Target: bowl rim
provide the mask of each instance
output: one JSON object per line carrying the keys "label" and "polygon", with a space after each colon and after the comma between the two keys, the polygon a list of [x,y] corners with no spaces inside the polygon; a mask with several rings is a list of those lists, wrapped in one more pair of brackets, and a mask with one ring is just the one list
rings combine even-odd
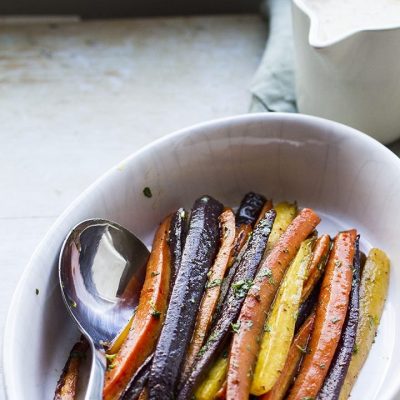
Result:
{"label": "bowl rim", "polygon": [[313,47],[319,49],[326,48],[337,44],[353,36],[364,33],[369,32],[373,32],[382,31],[382,32],[394,30],[400,30],[400,23],[396,24],[381,26],[373,27],[355,28],[335,37],[332,39],[321,40],[317,40],[318,36],[317,33],[320,23],[314,11],[306,4],[304,0],[292,0],[293,7],[297,6],[297,8],[301,11],[308,17],[310,24],[308,35],[308,44]]}
{"label": "bowl rim", "polygon": [[[231,124],[249,123],[257,121],[282,121],[287,120],[300,123],[315,122],[321,129],[335,127],[347,136],[361,140],[379,149],[379,154],[398,168],[400,173],[400,159],[390,150],[377,140],[360,131],[343,124],[323,118],[297,113],[289,113],[279,112],[267,113],[259,113],[243,114],[214,119],[204,122],[194,124],[165,135],[149,143],[126,157],[101,175],[70,203],[67,207],[57,218],[36,247],[22,273],[13,294],[7,313],[5,321],[2,345],[2,353],[3,381],[6,398],[16,397],[15,392],[11,392],[13,377],[11,369],[13,354],[13,333],[16,329],[18,324],[18,318],[15,311],[24,295],[23,287],[28,278],[29,272],[37,257],[42,251],[49,239],[67,217],[84,198],[104,181],[116,172],[118,166],[126,164],[156,146],[175,138],[189,134],[193,131],[206,131],[210,128]],[[389,394],[391,400],[400,393],[400,382],[393,384]]]}

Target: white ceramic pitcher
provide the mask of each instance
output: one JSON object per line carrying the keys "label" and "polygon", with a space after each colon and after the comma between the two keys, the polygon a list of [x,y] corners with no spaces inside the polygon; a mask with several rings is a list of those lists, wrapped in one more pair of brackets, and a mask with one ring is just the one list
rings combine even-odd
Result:
{"label": "white ceramic pitcher", "polygon": [[364,132],[384,143],[388,143],[400,137],[400,26],[384,29],[369,29],[355,30],[333,40],[323,42],[313,33],[319,22],[317,18],[302,0],[293,0],[293,22],[296,68],[296,87],[298,107],[300,112],[319,116],[347,124]]}

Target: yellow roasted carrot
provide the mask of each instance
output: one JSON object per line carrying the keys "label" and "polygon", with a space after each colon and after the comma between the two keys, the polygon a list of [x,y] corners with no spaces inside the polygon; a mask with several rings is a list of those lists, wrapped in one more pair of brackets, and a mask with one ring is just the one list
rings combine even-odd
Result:
{"label": "yellow roasted carrot", "polygon": [[351,390],[366,359],[375,337],[382,313],[384,304],[386,297],[389,283],[390,261],[384,252],[379,249],[375,248],[370,251],[362,273],[360,289],[360,315],[357,330],[355,347],[346,377],[340,393],[339,400],[345,400],[349,397]]}
{"label": "yellow roasted carrot", "polygon": [[208,373],[203,381],[196,390],[194,398],[197,400],[213,400],[217,394],[225,380],[227,371],[228,364],[228,360],[226,355],[221,355],[214,363],[211,367]]}
{"label": "yellow roasted carrot", "polygon": [[279,239],[282,234],[287,228],[295,217],[297,213],[297,204],[294,204],[286,202],[282,202],[275,205],[274,209],[276,212],[276,217],[272,229],[271,233],[269,237],[266,249],[266,254],[268,254],[277,243]]}
{"label": "yellow roasted carrot", "polygon": [[256,365],[253,381],[251,387],[251,393],[255,395],[261,395],[271,390],[278,378],[285,364],[286,360],[294,334],[294,330],[304,282],[306,278],[306,270],[312,256],[312,250],[314,239],[307,239],[302,243],[298,252],[292,264],[289,268],[279,289],[270,314],[266,322],[264,330],[265,332],[261,344],[261,348]]}
{"label": "yellow roasted carrot", "polygon": [[283,400],[288,389],[293,382],[302,360],[304,354],[307,350],[307,347],[310,335],[313,328],[316,313],[312,312],[303,324],[296,335],[291,345],[285,365],[280,375],[273,388],[268,392],[259,398],[259,400]]}
{"label": "yellow roasted carrot", "polygon": [[126,338],[127,337],[131,327],[133,319],[134,319],[134,314],[133,314],[129,321],[121,331],[114,339],[111,343],[110,347],[107,350],[107,354],[112,355],[116,354],[120,349]]}
{"label": "yellow roasted carrot", "polygon": [[251,329],[242,329],[234,335],[230,353],[227,380],[227,389],[226,396],[227,400],[234,400],[247,399],[249,395],[252,375],[259,351],[260,346],[259,339],[262,332],[266,317],[265,312],[269,309],[286,270],[296,255],[302,243],[310,234],[320,222],[320,217],[312,210],[305,207],[296,217],[282,235],[270,254],[262,261],[254,284],[248,293],[241,309],[238,321],[242,326],[251,326]]}

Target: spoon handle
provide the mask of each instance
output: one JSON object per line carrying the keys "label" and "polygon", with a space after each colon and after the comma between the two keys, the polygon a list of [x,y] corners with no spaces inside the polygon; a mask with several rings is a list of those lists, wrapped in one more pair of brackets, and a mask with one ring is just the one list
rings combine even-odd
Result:
{"label": "spoon handle", "polygon": [[85,400],[101,400],[103,397],[103,393],[104,379],[106,367],[106,359],[104,351],[99,349],[96,349],[92,341],[91,343],[92,361],[90,375],[86,393]]}

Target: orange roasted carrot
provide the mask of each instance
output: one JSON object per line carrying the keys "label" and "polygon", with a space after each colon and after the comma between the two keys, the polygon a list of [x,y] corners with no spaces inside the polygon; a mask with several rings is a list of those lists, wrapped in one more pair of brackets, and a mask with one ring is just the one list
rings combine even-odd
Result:
{"label": "orange roasted carrot", "polygon": [[277,381],[272,389],[264,395],[260,397],[260,400],[280,400],[284,399],[286,392],[292,383],[302,359],[307,350],[307,346],[314,323],[315,313],[312,313],[303,324],[292,342],[285,365]]}
{"label": "orange roasted carrot", "polygon": [[221,285],[227,269],[231,254],[235,244],[235,236],[236,232],[235,225],[235,215],[231,209],[226,209],[219,218],[221,229],[221,244],[213,265],[210,270],[210,274],[197,316],[195,327],[186,358],[183,370],[183,376],[189,373],[196,357],[203,344],[210,327],[215,309],[219,298]]}
{"label": "orange roasted carrot", "polygon": [[128,335],[112,363],[109,367],[106,373],[103,395],[105,400],[111,400],[119,397],[132,376],[154,349],[160,332],[165,315],[170,287],[171,270],[170,259],[170,251],[168,243],[168,235],[171,219],[170,215],[161,224],[156,233],[153,243],[152,251],[147,265],[145,281],[141,292],[138,306]]}
{"label": "orange roasted carrot", "polygon": [[82,337],[81,341],[77,342],[73,347],[71,351],[68,359],[65,365],[57,385],[54,397],[54,400],[73,400],[76,398],[76,394],[80,367],[82,359],[85,357],[88,346],[87,341]]}
{"label": "orange roasted carrot", "polygon": [[299,374],[290,392],[288,399],[293,400],[301,400],[305,398],[315,398],[321,388],[331,363],[339,341],[343,324],[346,316],[352,282],[352,271],[357,231],[353,229],[345,232],[341,232],[336,236],[326,269],[317,305],[315,323],[309,346],[309,353],[305,355]]}
{"label": "orange roasted carrot", "polygon": [[304,284],[302,292],[301,303],[302,303],[308,298],[316,284],[318,282],[324,271],[330,249],[330,245],[331,241],[329,235],[325,234],[318,238],[314,248],[312,258],[308,267],[307,275],[308,275],[307,279]]}
{"label": "orange roasted carrot", "polygon": [[237,323],[243,328],[234,334],[229,362],[227,382],[227,400],[239,400],[248,399],[252,377],[256,360],[260,347],[260,339],[263,331],[266,315],[283,277],[284,273],[295,256],[302,243],[314,229],[320,221],[319,217],[313,210],[305,208],[301,211],[281,236],[277,244],[261,264],[253,285],[249,291],[245,300]]}

